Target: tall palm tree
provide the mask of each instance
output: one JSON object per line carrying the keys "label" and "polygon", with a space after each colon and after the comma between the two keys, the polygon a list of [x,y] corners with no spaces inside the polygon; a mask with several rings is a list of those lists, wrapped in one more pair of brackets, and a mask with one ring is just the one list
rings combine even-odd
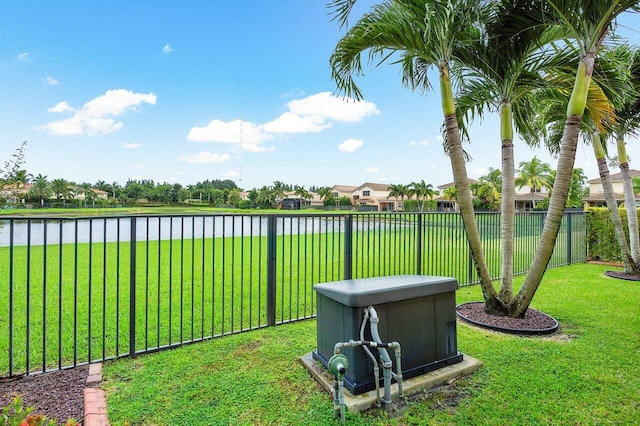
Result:
{"label": "tall palm tree", "polygon": [[70,196],[69,183],[66,179],[58,178],[51,181],[51,189],[53,194],[58,201],[62,200],[64,205],[66,201]]}
{"label": "tall palm tree", "polygon": [[503,179],[501,170],[490,167],[487,174],[479,178],[479,182],[475,184],[478,194],[479,195],[487,199],[492,209],[498,209],[502,195],[502,189]]}
{"label": "tall palm tree", "polygon": [[316,193],[318,194],[325,204],[329,203],[329,200],[333,200],[334,196],[333,193],[332,188],[328,187],[322,187],[317,189]]}
{"label": "tall palm tree", "polygon": [[637,215],[637,210],[635,202],[637,191],[635,191],[634,186],[630,173],[625,139],[626,135],[637,136],[640,130],[640,51],[636,50],[630,53],[630,67],[629,73],[630,81],[634,89],[634,93],[624,99],[621,105],[616,109],[617,121],[614,127],[614,133],[616,140],[618,155],[618,160],[623,184],[624,202],[626,209],[629,238],[631,255],[635,264],[640,268],[640,234]]}
{"label": "tall palm tree", "polygon": [[[535,156],[529,161],[524,161],[519,163],[518,175],[515,179],[515,184],[520,189],[525,186],[529,187],[531,193],[541,192],[544,188],[551,189],[551,168],[549,164],[543,162]],[[533,200],[533,206],[535,209],[535,200]]]}
{"label": "tall palm tree", "polygon": [[[483,288],[488,311],[502,310],[498,304],[486,263],[473,207],[473,202],[465,163],[466,155],[462,147],[451,74],[451,66],[457,59],[458,48],[473,39],[478,27],[486,20],[488,13],[487,3],[470,0],[398,0],[384,2],[374,6],[352,26],[337,44],[330,58],[332,77],[341,92],[358,99],[363,97],[352,76],[362,74],[361,56],[367,51],[369,60],[380,64],[393,57],[402,68],[404,85],[425,91],[430,88],[429,71],[435,67],[439,76],[440,95],[445,125],[445,145],[451,163],[461,214],[472,256]],[[335,18],[344,26],[356,0],[333,0]]]}
{"label": "tall palm tree", "polygon": [[308,190],[306,190],[304,186],[295,185],[294,188],[294,194],[298,196],[303,200],[307,200],[312,198],[312,196]]}
{"label": "tall palm tree", "polygon": [[448,200],[452,201],[454,204],[454,210],[457,210],[457,195],[455,186],[450,186],[443,191],[443,197]]}
{"label": "tall palm tree", "polygon": [[50,182],[47,180],[47,176],[43,176],[42,174],[38,174],[33,180],[29,193],[38,199],[38,203],[41,208],[44,204],[44,200],[49,198],[53,193]]}
{"label": "tall palm tree", "polygon": [[[404,197],[408,195],[409,189],[410,188],[406,185],[402,184],[390,184],[389,187],[389,193],[387,198],[391,197],[395,197],[397,203],[398,199],[399,197],[402,204],[403,203]],[[396,206],[396,210],[398,210],[398,206]]]}
{"label": "tall palm tree", "polygon": [[542,47],[562,37],[562,28],[556,27],[537,26],[526,32],[526,36],[513,37],[504,32],[503,26],[508,22],[508,11],[511,1],[498,2],[493,15],[486,27],[487,35],[477,38],[475,43],[464,47],[461,51],[462,60],[455,64],[454,71],[460,75],[461,89],[457,99],[460,115],[470,120],[478,116],[482,118],[485,111],[498,112],[500,120],[501,164],[502,171],[500,197],[488,196],[491,205],[500,199],[502,252],[502,266],[500,290],[498,300],[505,305],[511,302],[513,295],[512,285],[514,246],[515,204],[514,126],[519,133],[526,133],[531,131],[532,122],[530,116],[532,97],[536,90],[546,85],[541,73],[565,61],[566,50],[556,50],[552,56],[548,54],[548,48]]}
{"label": "tall palm tree", "polygon": [[601,142],[600,135],[598,131],[591,132],[592,144],[597,161],[606,204],[610,214],[613,225],[615,237],[621,251],[625,272],[636,275],[640,274],[640,268],[634,261],[624,231],[622,221],[620,216],[617,202],[610,177],[604,148]]}
{"label": "tall palm tree", "polygon": [[425,204],[427,199],[431,200],[439,193],[434,190],[432,184],[426,184],[424,180],[419,181],[421,182],[412,182],[409,187],[407,194],[410,196],[416,196],[416,200],[418,204],[419,209],[420,213],[424,211]]}
{"label": "tall palm tree", "polygon": [[509,315],[519,317],[524,315],[541,281],[555,244],[568,195],[582,117],[584,112],[594,67],[600,48],[608,35],[617,16],[629,9],[636,9],[638,0],[602,0],[594,1],[572,0],[549,0],[532,2],[523,0],[515,0],[513,14],[514,24],[513,29],[516,34],[525,27],[531,28],[533,23],[541,23],[545,25],[561,25],[565,27],[569,35],[567,42],[576,46],[580,53],[579,62],[571,95],[567,106],[565,126],[558,156],[557,175],[549,202],[549,207],[540,240],[530,267],[520,290],[512,302]]}
{"label": "tall palm tree", "polygon": [[284,194],[286,190],[287,186],[284,182],[278,181],[274,181],[272,186],[271,189],[275,197],[275,200],[278,201],[284,199]]}
{"label": "tall palm tree", "polygon": [[26,194],[25,187],[30,183],[33,178],[33,176],[24,169],[17,169],[10,172],[7,178],[7,182],[11,187],[11,192],[14,199],[14,204],[18,203],[20,197],[24,197]]}

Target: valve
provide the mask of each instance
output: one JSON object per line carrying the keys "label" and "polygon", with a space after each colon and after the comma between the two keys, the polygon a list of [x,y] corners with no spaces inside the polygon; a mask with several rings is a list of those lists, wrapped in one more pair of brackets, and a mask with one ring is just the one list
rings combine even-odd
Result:
{"label": "valve", "polygon": [[346,370],[349,366],[349,362],[347,357],[342,354],[335,354],[329,359],[328,366],[329,371],[336,377],[341,377],[345,375]]}

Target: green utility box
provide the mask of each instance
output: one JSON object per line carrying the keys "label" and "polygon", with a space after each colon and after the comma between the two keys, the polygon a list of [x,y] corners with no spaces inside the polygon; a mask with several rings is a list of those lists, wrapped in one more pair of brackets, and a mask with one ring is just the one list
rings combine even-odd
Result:
{"label": "green utility box", "polygon": [[[313,358],[322,363],[325,368],[334,351],[335,343],[360,339],[360,331],[366,307],[374,306],[379,318],[378,330],[383,343],[397,341],[401,346],[402,377],[408,379],[463,360],[457,349],[455,293],[459,285],[454,278],[420,275],[406,275],[346,280],[318,284],[313,287],[317,294],[317,348],[313,353]],[[345,376],[345,387],[355,395],[374,389],[373,363],[362,347],[341,349],[351,362]],[[365,340],[371,340],[370,323],[367,322],[364,336]],[[391,358],[395,365],[394,352],[390,351]],[[377,350],[373,348],[372,353],[378,358]]]}

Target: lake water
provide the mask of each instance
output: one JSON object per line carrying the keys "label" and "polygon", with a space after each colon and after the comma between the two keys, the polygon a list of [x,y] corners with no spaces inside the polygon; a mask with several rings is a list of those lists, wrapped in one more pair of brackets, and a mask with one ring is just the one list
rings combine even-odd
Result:
{"label": "lake water", "polygon": [[[243,236],[267,236],[267,217],[259,216],[216,216],[170,217],[136,217],[136,241],[177,239]],[[110,242],[125,242],[130,240],[131,228],[131,218],[95,218],[93,219],[63,220],[50,219],[45,222],[41,220],[17,221],[13,222],[13,246],[30,245],[36,245],[65,243]],[[342,232],[344,228],[344,217],[289,217],[283,216],[276,219],[277,235],[300,234],[315,234],[329,232]],[[0,220],[0,246],[9,246],[11,242],[11,227],[8,220]],[[364,222],[357,226],[366,229]]]}

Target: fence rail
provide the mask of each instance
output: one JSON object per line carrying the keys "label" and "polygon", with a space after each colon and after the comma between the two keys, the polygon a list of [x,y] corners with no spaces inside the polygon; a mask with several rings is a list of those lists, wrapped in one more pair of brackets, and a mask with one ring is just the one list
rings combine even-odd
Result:
{"label": "fence rail", "polygon": [[[0,293],[7,296],[0,298],[0,377],[37,373],[166,348],[238,332],[315,316],[315,296],[311,286],[320,282],[384,275],[419,274],[454,276],[462,286],[478,282],[459,215],[450,213],[360,213],[352,214],[256,215],[182,215],[76,218],[45,217],[7,217],[0,220]],[[586,216],[580,212],[567,212],[564,217],[549,268],[586,260]],[[545,213],[525,213],[516,217],[514,274],[525,273],[536,249]],[[499,214],[478,212],[478,224],[491,277],[499,278],[501,249]]]}

